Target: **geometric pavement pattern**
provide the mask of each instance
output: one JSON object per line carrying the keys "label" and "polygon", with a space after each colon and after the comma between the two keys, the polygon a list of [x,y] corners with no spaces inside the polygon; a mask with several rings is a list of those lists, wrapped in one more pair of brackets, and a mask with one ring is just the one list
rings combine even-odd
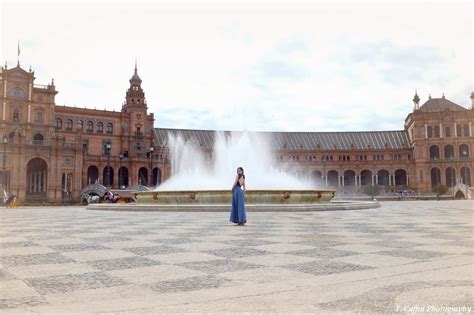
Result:
{"label": "geometric pavement pattern", "polygon": [[[106,299],[126,299],[130,293],[135,297],[148,296],[146,307],[138,302],[137,310],[192,311],[192,309],[179,309],[179,299],[174,308],[155,308],[154,299],[179,296],[182,302],[192,298],[194,292],[237,292],[239,288],[247,288],[251,294],[261,286],[292,285],[298,282],[311,284],[326,279],[352,280],[357,275],[375,275],[391,268],[408,268],[422,266],[423,271],[433,264],[451,259],[468,258],[471,272],[458,279],[411,281],[407,283],[376,283],[378,287],[336,298],[318,300],[317,295],[311,298],[312,310],[367,312],[394,312],[397,296],[411,290],[432,290],[441,286],[453,288],[472,287],[474,282],[472,264],[474,249],[473,203],[469,201],[381,202],[381,208],[368,210],[277,213],[262,213],[248,212],[248,225],[236,226],[229,222],[229,213],[203,212],[182,213],[91,211],[81,207],[27,207],[15,209],[1,209],[0,236],[0,311],[30,311],[79,310],[63,308],[69,303],[99,299],[101,295]],[[277,311],[285,308],[267,306],[263,308],[264,300],[256,300],[249,311]],[[474,298],[470,294],[455,300],[472,308]],[[80,310],[93,311],[98,309],[92,304]],[[218,304],[214,310],[234,310]],[[290,303],[306,303],[288,297]]]}

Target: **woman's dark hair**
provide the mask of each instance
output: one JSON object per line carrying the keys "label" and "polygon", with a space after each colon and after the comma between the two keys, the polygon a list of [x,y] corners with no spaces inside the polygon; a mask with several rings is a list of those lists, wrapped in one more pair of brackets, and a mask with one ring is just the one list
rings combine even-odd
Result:
{"label": "woman's dark hair", "polygon": [[238,167],[237,170],[239,170],[239,168],[242,172],[243,175],[244,173],[244,169],[242,167]]}

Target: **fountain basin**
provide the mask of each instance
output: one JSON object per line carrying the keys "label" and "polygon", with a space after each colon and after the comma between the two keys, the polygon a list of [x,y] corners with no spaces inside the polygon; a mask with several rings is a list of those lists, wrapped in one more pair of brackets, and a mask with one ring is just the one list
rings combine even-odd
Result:
{"label": "fountain basin", "polygon": [[[208,205],[217,204],[231,204],[232,194],[230,190],[191,190],[187,191],[153,191],[137,192],[133,193],[137,204],[183,205],[204,204]],[[328,190],[249,190],[245,192],[246,201],[246,205],[259,204],[277,204],[281,205],[290,204],[302,204],[325,203],[329,203],[335,194],[335,190],[326,189]]]}
{"label": "fountain basin", "polygon": [[[112,204],[108,203],[98,204],[92,204],[87,207],[88,210],[138,211],[151,212],[155,211],[164,212],[229,212],[231,207],[231,200],[232,196],[230,190],[192,190],[187,191],[155,191],[133,192],[136,200],[136,204]],[[335,194],[335,190],[250,190],[246,192],[246,210],[250,212],[290,212],[313,211],[344,210],[355,210],[381,207],[377,202],[367,201],[331,201]]]}

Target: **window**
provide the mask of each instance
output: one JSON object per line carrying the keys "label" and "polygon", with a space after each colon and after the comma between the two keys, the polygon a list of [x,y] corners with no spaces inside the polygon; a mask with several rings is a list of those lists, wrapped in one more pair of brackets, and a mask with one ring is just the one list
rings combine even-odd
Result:
{"label": "window", "polygon": [[66,122],[66,130],[72,131],[71,130],[73,129],[73,121],[70,119],[69,118]]}
{"label": "window", "polygon": [[18,87],[14,87],[9,91],[8,96],[20,98],[26,98],[26,92],[22,89]]}
{"label": "window", "polygon": [[432,138],[433,136],[433,131],[431,126],[428,126],[427,129],[427,136],[428,138]]}
{"label": "window", "polygon": [[62,129],[62,120],[59,118],[57,118],[56,121],[56,129]]}
{"label": "window", "polygon": [[456,133],[457,137],[461,137],[462,135],[462,127],[461,125],[457,125],[456,128]]}
{"label": "window", "polygon": [[112,123],[108,123],[107,126],[107,133],[112,134],[113,132],[113,125]]}
{"label": "window", "polygon": [[433,145],[429,148],[430,154],[430,159],[433,160],[439,160],[440,156],[439,151],[439,147],[437,145]]}
{"label": "window", "polygon": [[88,121],[87,124],[87,132],[93,132],[93,123],[92,121]]}
{"label": "window", "polygon": [[450,130],[451,132],[450,127],[445,127],[445,136],[447,137],[451,137],[451,135]]}
{"label": "window", "polygon": [[469,133],[469,127],[468,125],[464,125],[463,127],[464,131],[464,136],[466,137],[470,136]]}
{"label": "window", "polygon": [[88,145],[89,143],[87,139],[83,141],[83,151],[86,152],[88,151]]}
{"label": "window", "polygon": [[438,138],[440,137],[440,128],[439,126],[435,126],[435,137]]}
{"label": "window", "polygon": [[78,130],[82,131],[83,129],[83,122],[82,120],[78,120],[77,123],[77,130]]}
{"label": "window", "polygon": [[43,112],[36,112],[36,115],[35,122],[42,123],[43,121]]}
{"label": "window", "polygon": [[13,119],[14,121],[18,121],[19,119],[19,108],[14,108],[13,113]]}
{"label": "window", "polygon": [[454,147],[451,145],[446,145],[444,148],[444,155],[445,159],[453,159],[454,157]]}
{"label": "window", "polygon": [[465,144],[463,144],[459,146],[459,155],[461,158],[465,158],[469,157],[469,147]]}
{"label": "window", "polygon": [[98,122],[97,125],[97,133],[103,133],[103,124],[102,122]]}

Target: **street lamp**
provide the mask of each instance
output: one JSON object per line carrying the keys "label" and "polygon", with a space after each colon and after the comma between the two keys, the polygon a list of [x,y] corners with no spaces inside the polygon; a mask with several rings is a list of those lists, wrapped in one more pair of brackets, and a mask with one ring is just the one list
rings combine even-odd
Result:
{"label": "street lamp", "polygon": [[119,162],[120,160],[119,169],[119,188],[122,189],[123,183],[123,176],[122,171],[123,173],[122,167],[123,153],[120,153],[119,156]]}
{"label": "street lamp", "polygon": [[470,185],[470,183],[467,183],[467,178],[468,180],[467,174],[469,174],[469,172],[467,172],[466,161],[467,156],[468,158],[468,153],[466,148],[464,146],[462,153],[462,157],[460,158],[464,158],[464,177],[463,179],[462,175],[461,173],[461,178],[464,185]]}
{"label": "street lamp", "polygon": [[322,178],[324,182],[324,186],[327,187],[327,177],[325,169],[326,157],[327,156],[323,156],[322,158],[323,166],[323,174]]}
{"label": "street lamp", "polygon": [[8,143],[8,138],[5,134],[3,137],[3,153],[2,172],[2,184],[4,188],[5,190],[6,188],[6,150],[6,146]]}
{"label": "street lamp", "polygon": [[152,170],[153,162],[153,156],[154,148],[151,144],[149,148],[149,152],[150,174],[150,182],[149,186],[150,188],[153,184],[153,168]]}
{"label": "street lamp", "polygon": [[106,181],[105,186],[110,186],[110,156],[111,144],[110,142],[106,142],[108,143],[104,144],[105,154],[107,155],[107,159],[106,176]]}
{"label": "street lamp", "polygon": [[453,199],[454,199],[454,195],[455,179],[454,158],[454,154],[453,157],[452,155],[450,159],[451,161],[451,169],[452,167],[451,174],[451,186],[453,195]]}

